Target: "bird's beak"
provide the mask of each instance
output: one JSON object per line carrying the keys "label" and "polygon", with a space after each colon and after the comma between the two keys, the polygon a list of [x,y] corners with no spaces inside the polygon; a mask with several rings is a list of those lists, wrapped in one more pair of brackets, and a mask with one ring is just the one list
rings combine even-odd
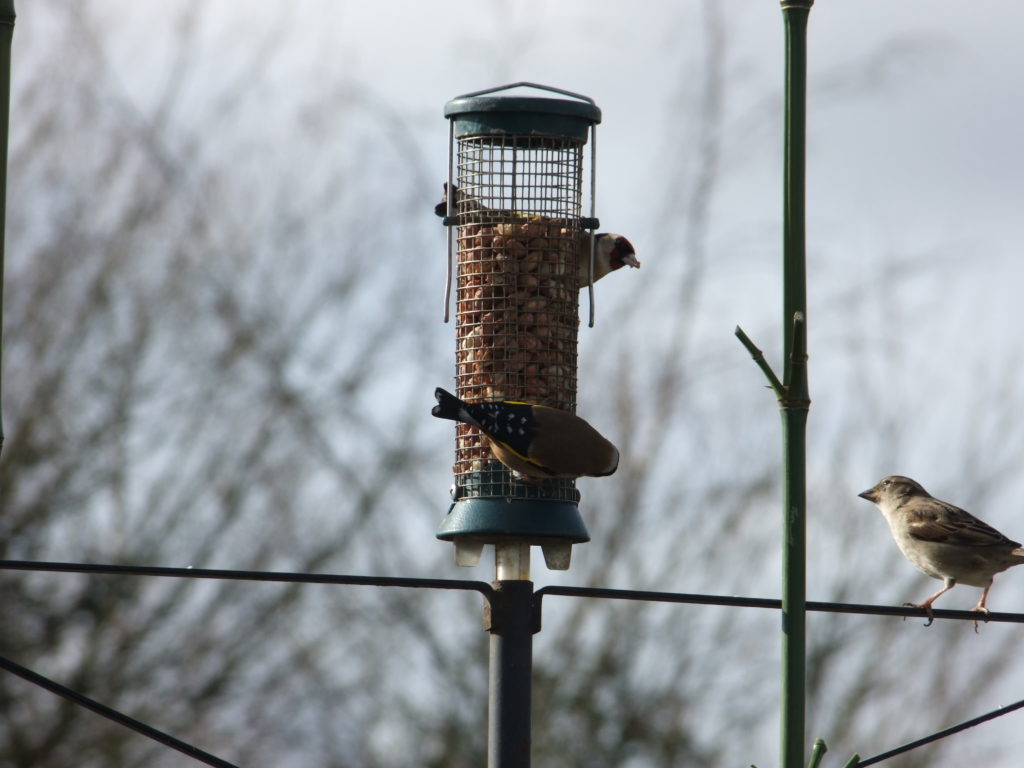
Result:
{"label": "bird's beak", "polygon": [[874,488],[859,493],[858,496],[867,500],[874,503],[876,500],[876,492]]}

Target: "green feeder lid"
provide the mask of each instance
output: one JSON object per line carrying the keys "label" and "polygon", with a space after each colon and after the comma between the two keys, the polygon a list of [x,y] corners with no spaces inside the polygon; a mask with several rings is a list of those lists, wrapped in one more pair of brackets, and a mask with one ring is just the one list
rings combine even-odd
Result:
{"label": "green feeder lid", "polygon": [[[453,121],[454,135],[459,138],[471,136],[508,136],[560,138],[586,143],[591,126],[601,122],[601,111],[590,97],[551,87],[527,82],[516,83],[466,94],[455,98],[446,103],[443,115]],[[491,94],[519,87],[529,87],[572,97],[576,100],[518,96],[496,96]]]}
{"label": "green feeder lid", "polygon": [[451,541],[462,537],[487,543],[518,542],[542,545],[553,542],[580,543],[591,540],[576,504],[570,502],[521,499],[465,498],[453,503],[436,535],[438,539]]}

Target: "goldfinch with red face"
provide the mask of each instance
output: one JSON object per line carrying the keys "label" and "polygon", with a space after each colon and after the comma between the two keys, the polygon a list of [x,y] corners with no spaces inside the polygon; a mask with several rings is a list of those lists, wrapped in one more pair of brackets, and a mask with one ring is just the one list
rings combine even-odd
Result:
{"label": "goldfinch with red face", "polygon": [[[613,233],[599,233],[595,237],[594,269],[595,283],[606,275],[625,266],[640,268],[640,262],[636,259],[635,250],[627,237]],[[579,283],[581,288],[586,287],[590,282],[590,234],[584,231],[580,234],[577,252],[579,268]]]}
{"label": "goldfinch with red face", "polygon": [[583,476],[608,476],[616,471],[619,459],[618,450],[585,420],[561,409],[527,403],[510,401],[467,403],[441,388],[437,388],[434,393],[438,403],[432,410],[433,416],[468,424],[480,429],[489,440],[494,456],[508,468],[529,479],[576,478]]}

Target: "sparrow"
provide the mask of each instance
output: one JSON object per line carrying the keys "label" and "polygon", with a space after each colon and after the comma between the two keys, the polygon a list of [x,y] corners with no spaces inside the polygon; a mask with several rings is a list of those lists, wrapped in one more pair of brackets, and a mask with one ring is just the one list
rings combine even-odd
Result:
{"label": "sparrow", "polygon": [[875,504],[885,516],[897,545],[908,560],[926,575],[944,582],[943,588],[920,603],[904,603],[908,606],[925,609],[929,619],[927,626],[934,621],[932,606],[936,599],[959,583],[983,588],[982,596],[972,610],[987,614],[986,602],[995,574],[1024,562],[1024,550],[1019,542],[1014,541],[962,509],[933,497],[918,482],[903,476],[889,476],[858,496]]}
{"label": "sparrow", "polygon": [[438,404],[432,408],[432,416],[469,424],[481,430],[488,439],[494,457],[514,472],[529,480],[610,475],[616,471],[619,459],[618,449],[585,420],[566,411],[552,407],[516,401],[498,401],[467,403],[441,388],[437,388],[434,393]]}
{"label": "sparrow", "polygon": [[[637,258],[634,247],[625,236],[614,233],[595,233],[594,238],[594,283],[608,274],[625,266],[639,269],[641,264]],[[576,248],[580,288],[590,285],[590,264],[591,232],[582,229],[576,235]],[[457,186],[452,185],[455,192],[455,209],[457,217],[472,213],[489,210],[476,198],[461,194]],[[448,184],[445,182],[443,199],[435,207],[435,214],[440,217],[447,216],[448,196]]]}

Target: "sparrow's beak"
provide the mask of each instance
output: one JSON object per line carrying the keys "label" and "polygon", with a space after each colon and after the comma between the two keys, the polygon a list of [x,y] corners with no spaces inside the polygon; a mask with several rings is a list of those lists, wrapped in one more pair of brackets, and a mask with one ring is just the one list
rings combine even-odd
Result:
{"label": "sparrow's beak", "polygon": [[867,500],[873,503],[876,501],[876,492],[874,488],[859,493],[858,496]]}

